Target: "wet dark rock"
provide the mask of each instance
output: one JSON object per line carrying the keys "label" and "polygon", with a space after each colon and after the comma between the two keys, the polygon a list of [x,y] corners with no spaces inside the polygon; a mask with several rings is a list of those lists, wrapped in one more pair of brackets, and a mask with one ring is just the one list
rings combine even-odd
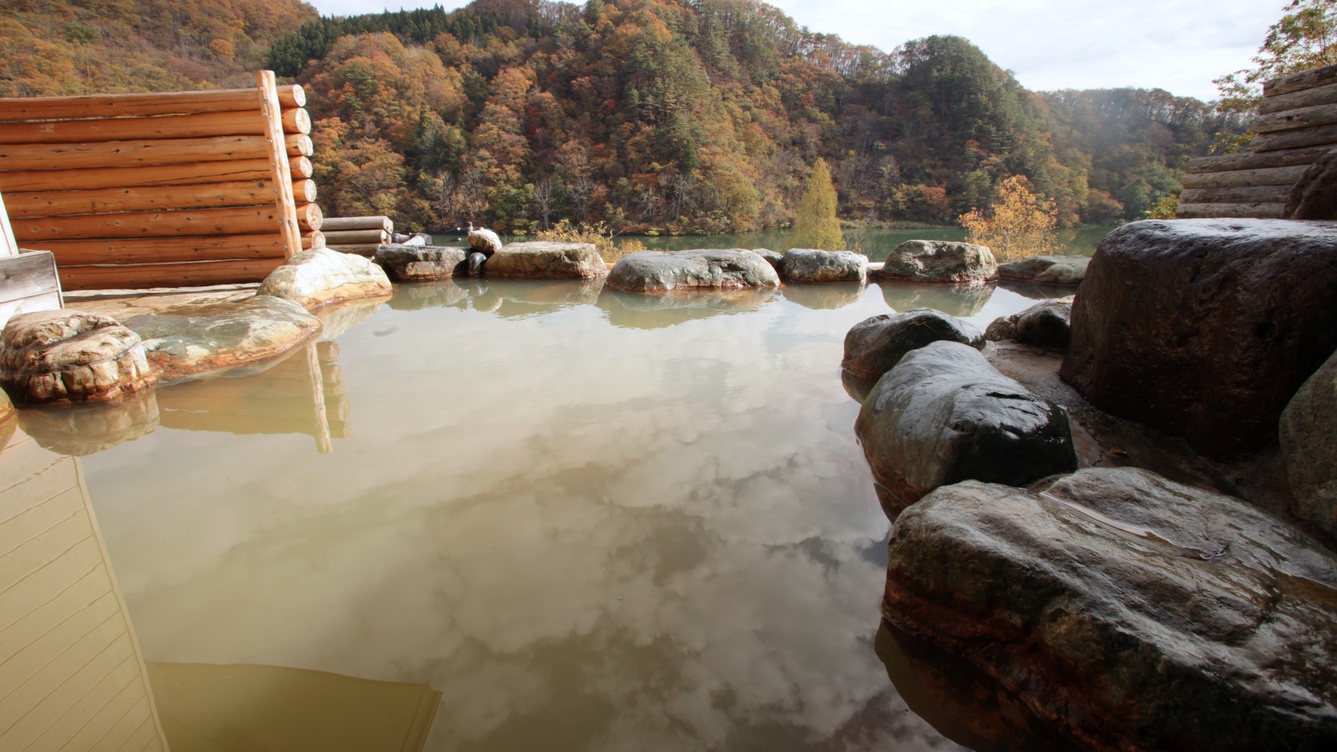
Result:
{"label": "wet dark rock", "polygon": [[1039,285],[1075,286],[1080,284],[1084,277],[1090,258],[1081,256],[1035,256],[1005,263],[998,266],[998,275],[1000,279],[1014,280]]}
{"label": "wet dark rock", "polygon": [[998,278],[998,267],[992,251],[984,246],[960,242],[933,240],[911,240],[902,243],[892,250],[881,268],[872,272],[870,278],[879,280],[883,279],[953,283],[989,281]]}
{"label": "wet dark rock", "polygon": [[1077,460],[1065,410],[1039,397],[997,371],[978,350],[959,342],[937,341],[910,352],[879,380],[864,402],[855,426],[884,508],[891,517],[937,487],[971,478],[1019,486],[1053,474],[1076,470]]}
{"label": "wet dark rock", "polygon": [[1302,385],[1284,411],[1280,420],[1280,441],[1293,498],[1291,513],[1299,518],[1313,523],[1337,538],[1337,355],[1334,355]]}
{"label": "wet dark rock", "polygon": [[756,253],[744,250],[690,250],[673,252],[643,251],[629,254],[619,260],[609,274],[607,282],[612,287],[635,292],[660,293],[679,291],[722,289],[738,289],[756,287],[776,287],[781,282],[773,267]]}
{"label": "wet dark rock", "polygon": [[98,314],[59,309],[17,315],[10,318],[0,339],[0,384],[17,405],[28,405],[67,401],[76,402],[115,401],[154,387],[158,378],[151,368],[141,336],[109,317]]}
{"label": "wet dark rock", "polygon": [[149,362],[165,381],[173,381],[241,368],[250,368],[283,355],[314,338],[321,330],[321,321],[295,302],[267,295],[255,295],[245,299],[211,304],[183,304],[148,313],[138,314],[125,319],[125,326],[142,337]]}
{"label": "wet dark rock", "polygon": [[360,298],[386,297],[392,294],[392,285],[384,270],[369,259],[353,254],[346,254],[322,248],[297,254],[273,271],[261,284],[257,293],[295,302],[309,311],[324,305]]}
{"label": "wet dark rock", "polygon": [[857,378],[874,381],[895,366],[908,353],[936,341],[958,342],[981,350],[985,346],[985,338],[975,326],[934,309],[920,308],[898,313],[884,314],[868,318],[851,328],[845,337],[842,369]]}
{"label": "wet dark rock", "polygon": [[861,283],[867,280],[869,266],[867,256],[849,251],[827,251],[812,249],[792,249],[784,253],[783,278],[786,283]]}
{"label": "wet dark rock", "polygon": [[1329,151],[1312,164],[1293,186],[1287,200],[1283,215],[1289,219],[1300,220],[1337,220],[1337,149]]}
{"label": "wet dark rock", "polygon": [[608,275],[608,268],[593,244],[533,241],[507,244],[499,251],[488,258],[483,267],[483,273],[490,277],[506,277],[536,279],[598,279]]}
{"label": "wet dark rock", "polygon": [[466,250],[458,247],[418,245],[382,245],[376,251],[375,262],[385,269],[390,278],[397,281],[433,281],[467,274]]}
{"label": "wet dark rock", "polygon": [[883,613],[891,623],[979,666],[1016,693],[1038,715],[1060,725],[1095,750],[1328,750],[1337,738],[1337,559],[1292,527],[1237,499],[1174,483],[1143,470],[1099,468],[1044,482],[1029,490],[972,481],[939,488],[900,515],[891,532]]}
{"label": "wet dark rock", "polygon": [[1101,241],[1073,307],[1071,347],[1062,367],[1062,376],[1097,407],[1186,439],[1197,451],[1216,459],[1227,459],[1277,445],[1277,419],[1297,389],[1337,348],[1337,307],[1332,304],[1337,282],[1337,223],[1254,220],[1188,220],[1135,222],[1116,229]]}
{"label": "wet dark rock", "polygon": [[1070,340],[1070,323],[1072,303],[1066,300],[1052,300],[1037,304],[1018,313],[996,319],[987,328],[984,337],[990,341],[1010,340],[1025,344],[1062,350],[1067,348]]}

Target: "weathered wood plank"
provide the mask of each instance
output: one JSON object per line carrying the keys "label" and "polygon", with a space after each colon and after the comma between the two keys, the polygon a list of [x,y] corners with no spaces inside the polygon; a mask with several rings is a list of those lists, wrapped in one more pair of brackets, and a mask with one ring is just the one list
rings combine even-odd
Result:
{"label": "weathered wood plank", "polygon": [[1326,85],[1337,83],[1337,64],[1314,69],[1272,80],[1264,83],[1263,92],[1263,98],[1268,98]]}
{"label": "weathered wood plank", "polygon": [[0,552],[11,551],[75,516],[82,514],[84,510],[80,490],[76,487],[71,487],[38,504],[31,507],[0,525]]}
{"label": "weathered wood plank", "polygon": [[[302,229],[299,225],[294,194],[291,185],[288,153],[283,146],[284,138],[281,116],[281,106],[277,91],[274,72],[261,70],[256,75],[259,105],[266,120],[266,133],[270,147],[268,154],[271,164],[273,182],[276,187],[275,205],[280,222],[280,232],[285,248],[285,255],[290,258],[303,250],[301,242]],[[307,229],[319,229],[319,225]],[[303,157],[311,156],[308,151]]]}
{"label": "weathered wood plank", "polygon": [[1262,153],[1271,151],[1309,147],[1324,146],[1331,148],[1337,147],[1337,124],[1330,124],[1269,133],[1261,133],[1254,138],[1249,147],[1255,153]]}
{"label": "weathered wood plank", "polygon": [[52,292],[0,303],[0,330],[13,317],[22,314],[43,311],[57,310],[63,307],[60,292]]}
{"label": "weathered wood plank", "polygon": [[268,179],[200,184],[187,190],[174,186],[123,187],[81,190],[10,193],[7,197],[11,218],[44,218],[98,214],[244,206],[259,206],[273,203],[274,189]]}
{"label": "weathered wood plank", "polygon": [[0,256],[13,256],[18,254],[19,250],[15,239],[12,230],[4,196],[0,193]]}
{"label": "weathered wood plank", "polygon": [[[37,171],[189,164],[269,158],[269,140],[264,136],[223,136],[210,138],[164,139],[47,144],[0,144],[0,171]],[[312,148],[310,136],[294,135],[278,140],[292,156],[311,156]]]}
{"label": "weathered wood plank", "polygon": [[1337,83],[1326,85],[1262,99],[1257,110],[1259,115],[1267,115],[1290,110],[1328,104],[1337,104]]}
{"label": "weathered wood plank", "polygon": [[[254,108],[256,93],[254,89],[232,89],[192,92],[183,92],[11,98],[0,98],[0,120],[11,121],[66,119],[98,119],[114,117],[135,117],[249,110]],[[306,103],[305,91],[298,84],[279,87],[278,95],[281,103],[289,108],[304,107]]]}
{"label": "weathered wood plank", "polygon": [[140,725],[148,716],[147,702],[134,659],[130,655],[95,684],[88,688],[87,694],[71,705],[34,743],[34,749],[59,750],[78,750],[111,749],[122,740],[112,737],[113,731],[128,714],[135,713],[132,722]]}
{"label": "weathered wood plank", "polygon": [[1180,203],[1176,215],[1181,218],[1283,218],[1285,205],[1281,203],[1229,204],[1186,204]]}
{"label": "weathered wood plank", "polygon": [[26,749],[69,707],[134,653],[123,618],[117,613],[60,654],[50,670],[35,676],[28,686],[21,687],[16,694],[24,695],[14,704],[19,708],[26,706],[29,694],[41,699],[26,709],[21,717],[13,722],[0,740],[0,749]]}
{"label": "weathered wood plank", "polygon": [[362,217],[350,217],[326,218],[322,229],[327,232],[336,231],[371,230],[379,229],[387,233],[393,232],[393,222],[387,216],[366,216]]}
{"label": "weathered wood plank", "polygon": [[1289,167],[1283,167],[1249,170],[1233,170],[1221,172],[1190,173],[1185,175],[1182,182],[1184,189],[1215,188],[1252,186],[1293,186],[1308,169],[1308,164]]}
{"label": "weathered wood plank", "polygon": [[55,274],[55,262],[53,256],[46,252],[38,250],[31,252],[25,252],[15,256],[0,257],[0,302],[22,299],[60,291]]}
{"label": "weathered wood plank", "polygon": [[157,287],[195,286],[219,284],[235,284],[260,282],[282,263],[283,257],[267,260],[238,260],[153,264],[105,266],[62,266],[58,269],[63,289],[70,290],[115,289],[143,289]]}
{"label": "weathered wood plank", "polygon": [[[89,120],[55,120],[24,122],[0,122],[0,144],[72,143],[145,139],[169,139],[248,135],[261,135],[265,132],[263,116],[257,109],[250,110],[151,117],[132,117]],[[283,111],[284,131],[289,134],[310,134],[311,118],[304,108],[292,108]]]}
{"label": "weathered wood plank", "polygon": [[327,228],[322,227],[327,245],[337,245],[384,244],[390,242],[390,234],[380,229],[358,230],[342,230],[332,231]]}
{"label": "weathered wood plank", "polygon": [[1257,117],[1250,124],[1251,129],[1260,134],[1278,132],[1337,123],[1337,104],[1329,104],[1283,111]]}
{"label": "weathered wood plank", "polygon": [[[272,180],[272,170],[268,158],[257,159],[177,165],[157,165],[138,167],[100,168],[0,172],[0,190],[15,192],[63,191],[77,185],[81,189],[92,189],[146,186],[189,185],[236,181]],[[313,175],[313,166],[307,157],[290,160],[293,179],[305,180]]]}
{"label": "weathered wood plank", "polygon": [[1291,186],[1244,186],[1240,187],[1216,187],[1184,190],[1180,198],[1181,202],[1189,204],[1255,204],[1286,203],[1291,190]]}
{"label": "weathered wood plank", "polygon": [[1253,169],[1264,169],[1299,166],[1307,166],[1314,163],[1327,152],[1327,148],[1310,148],[1281,150],[1264,153],[1242,153],[1189,159],[1187,170],[1188,174]]}
{"label": "weathered wood plank", "polygon": [[237,235],[103,239],[56,241],[45,241],[30,243],[52,252],[59,267],[98,264],[140,264],[255,259],[284,259],[284,249],[276,229],[270,232]]}

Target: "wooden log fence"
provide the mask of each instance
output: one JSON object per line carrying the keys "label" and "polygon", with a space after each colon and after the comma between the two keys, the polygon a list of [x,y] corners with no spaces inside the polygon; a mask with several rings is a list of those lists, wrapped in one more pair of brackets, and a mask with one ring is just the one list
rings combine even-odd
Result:
{"label": "wooden log fence", "polygon": [[336,251],[369,257],[374,255],[377,248],[381,245],[392,242],[394,226],[390,218],[383,216],[327,218],[323,220],[321,228],[325,237],[327,247]]}
{"label": "wooden log fence", "polygon": [[1246,152],[1190,160],[1177,214],[1181,218],[1285,218],[1292,191],[1311,165],[1337,146],[1337,66],[1329,66],[1270,81],[1264,87],[1264,95],[1251,127],[1257,133]]}
{"label": "wooden log fence", "polygon": [[20,247],[53,252],[64,289],[143,288],[260,281],[289,256],[324,243],[323,220],[312,175],[311,121],[301,86],[277,85],[271,71],[259,71],[256,88],[197,92],[0,99],[0,189],[5,195],[15,239]]}

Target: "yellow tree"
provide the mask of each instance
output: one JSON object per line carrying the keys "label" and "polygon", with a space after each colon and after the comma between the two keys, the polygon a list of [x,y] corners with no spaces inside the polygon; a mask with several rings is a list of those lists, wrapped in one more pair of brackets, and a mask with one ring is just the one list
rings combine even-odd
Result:
{"label": "yellow tree", "polygon": [[1021,177],[1014,176],[1004,181],[996,190],[990,207],[985,211],[974,209],[959,217],[958,222],[967,230],[967,242],[988,246],[1000,261],[1059,252],[1061,248],[1054,231],[1057,224],[1057,212],[1052,202],[1032,194]]}
{"label": "yellow tree", "polygon": [[844,241],[836,211],[837,198],[828,167],[824,159],[819,158],[814,165],[798,208],[793,227],[792,241],[796,247],[829,250],[843,249]]}

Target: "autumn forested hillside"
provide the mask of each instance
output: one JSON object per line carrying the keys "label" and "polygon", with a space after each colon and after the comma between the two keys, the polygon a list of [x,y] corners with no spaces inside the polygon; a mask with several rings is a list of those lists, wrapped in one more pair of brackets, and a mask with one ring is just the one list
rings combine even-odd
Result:
{"label": "autumn forested hillside", "polygon": [[318,181],[327,215],[389,213],[403,224],[432,229],[474,220],[507,229],[533,229],[560,218],[605,223],[620,231],[723,232],[787,224],[809,168],[819,156],[831,163],[843,217],[892,222],[950,223],[962,212],[985,203],[1001,181],[1018,174],[1057,205],[1064,225],[1137,219],[1159,198],[1178,189],[1178,174],[1188,157],[1203,154],[1217,132],[1234,128],[1201,102],[1157,91],[1107,90],[1039,94],[1026,91],[964,38],[930,36],[887,53],[800,28],[778,10],[753,0],[592,0],[582,6],[538,0],[480,0],[459,11],[424,10],[325,20],[297,0],[0,0],[0,94],[11,96],[248,85],[248,71],[265,65],[307,86],[316,132]]}

